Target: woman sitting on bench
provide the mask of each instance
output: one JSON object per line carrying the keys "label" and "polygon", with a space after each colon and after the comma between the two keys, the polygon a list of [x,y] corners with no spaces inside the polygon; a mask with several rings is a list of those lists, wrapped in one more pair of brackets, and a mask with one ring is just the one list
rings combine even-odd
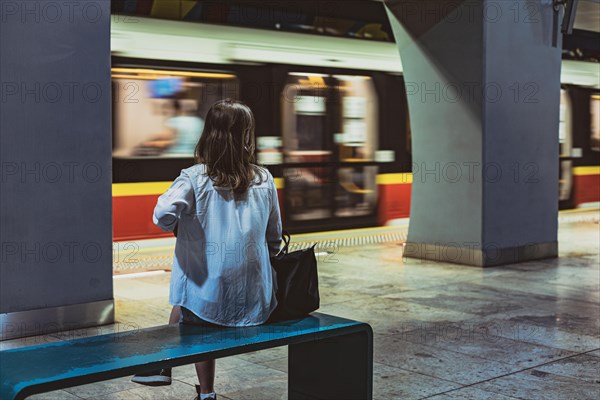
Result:
{"label": "woman sitting on bench", "polygon": [[[276,287],[269,257],[279,251],[282,229],[276,189],[273,178],[269,171],[255,164],[254,116],[248,106],[238,101],[224,100],[213,105],[207,115],[203,132],[195,150],[197,164],[183,171],[166,192],[159,197],[154,213],[153,222],[165,231],[176,231],[176,245],[171,277],[169,302],[174,305],[169,322],[213,326],[251,326],[265,323],[277,305],[275,294]],[[217,399],[214,392],[215,360],[195,363],[200,385],[196,385],[198,400]],[[171,369],[133,376],[132,381],[148,385],[167,385],[171,383]]]}

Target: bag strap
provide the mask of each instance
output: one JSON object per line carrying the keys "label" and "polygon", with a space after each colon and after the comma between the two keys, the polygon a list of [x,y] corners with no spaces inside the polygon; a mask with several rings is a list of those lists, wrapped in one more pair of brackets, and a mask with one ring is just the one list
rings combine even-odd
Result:
{"label": "bag strap", "polygon": [[278,254],[288,254],[288,250],[291,239],[289,232],[288,232],[284,230],[282,233],[282,239],[284,243],[284,247],[282,248]]}
{"label": "bag strap", "polygon": [[[275,256],[276,257],[281,257],[288,254],[290,242],[291,242],[291,237],[288,231],[284,230],[282,232],[282,239],[284,243],[284,245],[280,250]],[[320,243],[316,242],[311,246],[308,248],[314,251],[315,247]]]}

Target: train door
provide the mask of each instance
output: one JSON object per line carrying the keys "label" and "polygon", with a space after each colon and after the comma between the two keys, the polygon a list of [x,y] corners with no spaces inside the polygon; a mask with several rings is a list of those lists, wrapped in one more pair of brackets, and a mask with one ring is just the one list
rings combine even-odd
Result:
{"label": "train door", "polygon": [[592,151],[597,153],[600,152],[600,94],[593,94],[590,99],[591,133],[591,139],[590,137],[591,147],[590,145]]}
{"label": "train door", "polygon": [[376,92],[371,77],[363,76],[290,72],[281,95],[282,125],[282,135],[284,154],[284,213],[287,224],[296,231],[370,225],[376,222],[377,190],[376,182],[377,168],[374,158],[378,145],[378,105]]}
{"label": "train door", "polygon": [[572,208],[573,176],[573,163],[572,159],[573,145],[573,133],[572,108],[569,94],[565,89],[561,89],[560,102],[559,142],[560,150],[560,169],[559,192],[559,200],[560,208]]}

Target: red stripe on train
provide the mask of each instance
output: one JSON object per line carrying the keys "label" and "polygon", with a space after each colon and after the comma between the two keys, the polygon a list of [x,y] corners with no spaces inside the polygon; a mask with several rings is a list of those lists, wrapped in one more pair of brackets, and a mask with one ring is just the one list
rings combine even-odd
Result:
{"label": "red stripe on train", "polygon": [[411,191],[411,183],[404,183],[400,184],[383,184],[378,185],[379,193],[378,225],[385,225],[386,222],[393,219],[409,217],[410,213]]}
{"label": "red stripe on train", "polygon": [[135,196],[113,197],[113,240],[118,241],[133,240],[164,237],[170,237],[173,233],[164,232],[154,225],[152,221],[153,211],[159,195],[146,195],[142,196]]}
{"label": "red stripe on train", "polygon": [[[154,195],[130,196],[113,197],[113,241],[120,241],[135,240],[166,237],[171,237],[172,233],[168,232],[164,232],[154,225],[152,219],[153,211],[159,195]],[[278,189],[279,202],[282,214],[283,216],[283,190]]]}
{"label": "red stripe on train", "polygon": [[594,174],[589,174],[585,175],[573,175],[574,183],[574,188],[573,199],[576,206],[583,203],[598,202],[600,201],[600,175]]}

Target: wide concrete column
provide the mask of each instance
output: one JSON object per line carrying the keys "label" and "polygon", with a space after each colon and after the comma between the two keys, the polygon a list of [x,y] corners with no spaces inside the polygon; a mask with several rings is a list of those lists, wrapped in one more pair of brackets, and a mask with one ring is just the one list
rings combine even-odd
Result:
{"label": "wide concrete column", "polygon": [[0,339],[36,335],[114,322],[112,276],[110,62],[110,1],[72,1],[0,0],[0,320]]}
{"label": "wide concrete column", "polygon": [[402,60],[408,98],[412,137],[413,161],[413,184],[408,242],[405,248],[405,256],[481,266],[488,266],[557,256],[558,166],[558,135],[561,55],[562,39],[555,22],[551,1],[443,0],[385,0]]}

